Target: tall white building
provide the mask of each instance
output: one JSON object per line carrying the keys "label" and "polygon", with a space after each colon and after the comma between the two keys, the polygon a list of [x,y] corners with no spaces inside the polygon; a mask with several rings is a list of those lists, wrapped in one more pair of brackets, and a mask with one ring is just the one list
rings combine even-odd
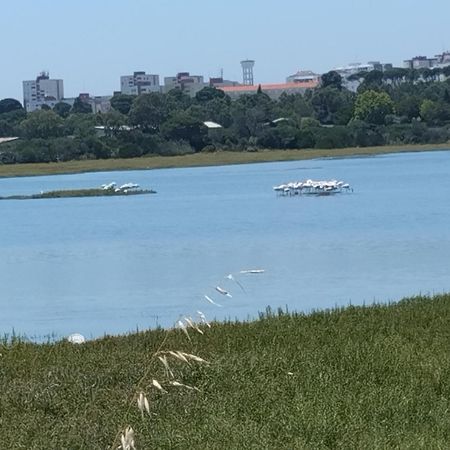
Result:
{"label": "tall white building", "polygon": [[133,75],[129,75],[121,76],[121,93],[131,95],[139,95],[145,93],[156,92],[160,92],[161,89],[159,83],[159,75],[151,74],[147,74],[143,71],[133,72]]}
{"label": "tall white building", "polygon": [[53,108],[53,106],[64,98],[63,79],[50,79],[48,72],[41,72],[35,80],[23,81],[23,90],[24,106],[27,112],[31,112],[41,108],[43,104]]}

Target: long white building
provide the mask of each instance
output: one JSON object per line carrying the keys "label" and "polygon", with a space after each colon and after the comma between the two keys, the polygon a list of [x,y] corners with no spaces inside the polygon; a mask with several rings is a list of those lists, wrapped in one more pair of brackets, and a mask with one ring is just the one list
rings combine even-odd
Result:
{"label": "long white building", "polygon": [[121,93],[129,95],[139,95],[144,93],[157,92],[161,91],[159,79],[159,75],[153,74],[147,74],[143,71],[138,71],[130,75],[121,76],[120,80],[121,84]]}
{"label": "long white building", "polygon": [[35,80],[31,80],[23,81],[23,92],[24,106],[27,112],[31,112],[41,108],[43,104],[53,108],[53,106],[64,98],[64,94],[63,79],[50,79],[48,72],[41,72]]}

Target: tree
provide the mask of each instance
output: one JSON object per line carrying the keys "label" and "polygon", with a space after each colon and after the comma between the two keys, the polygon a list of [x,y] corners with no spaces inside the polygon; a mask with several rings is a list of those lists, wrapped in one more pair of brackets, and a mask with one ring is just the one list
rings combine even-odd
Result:
{"label": "tree", "polygon": [[110,101],[111,105],[112,108],[122,114],[127,115],[129,112],[131,108],[133,102],[136,96],[124,94],[117,94],[112,97]]}
{"label": "tree", "polygon": [[64,126],[64,134],[66,135],[79,137],[84,138],[90,137],[95,135],[96,117],[92,114],[79,113],[75,114],[71,114],[65,121]]}
{"label": "tree", "polygon": [[362,92],[366,90],[379,90],[383,83],[383,71],[373,70],[366,74],[363,81],[358,87],[358,92]]}
{"label": "tree", "polygon": [[420,107],[420,115],[422,119],[426,122],[431,125],[439,125],[445,121],[450,119],[450,107],[446,104],[442,102],[425,99],[422,103]]}
{"label": "tree", "polygon": [[70,112],[72,113],[70,114],[87,114],[92,113],[92,107],[90,104],[78,97],[79,98],[76,98]]}
{"label": "tree", "polygon": [[371,90],[367,90],[357,96],[354,109],[354,118],[375,124],[384,124],[385,115],[394,113],[394,103],[386,92],[378,92]]}
{"label": "tree", "polygon": [[352,116],[354,94],[344,89],[340,90],[332,86],[318,89],[312,93],[311,104],[313,106],[317,119],[324,124],[333,124],[344,125],[348,123]]}
{"label": "tree", "polygon": [[412,95],[408,95],[403,97],[395,103],[395,110],[398,115],[401,116],[407,117],[409,121],[420,116],[420,109],[421,101],[420,97]]}
{"label": "tree", "polygon": [[342,77],[335,71],[329,71],[321,76],[321,85],[324,89],[325,88],[329,86],[334,87],[339,90],[342,88]]}
{"label": "tree", "polygon": [[11,98],[6,98],[1,100],[0,101],[0,114],[8,113],[14,111],[19,110],[23,110],[23,106],[22,105],[18,100]]}
{"label": "tree", "polygon": [[167,118],[167,114],[166,99],[164,95],[159,93],[149,93],[147,94],[143,94],[135,98],[129,113],[130,121],[131,124],[139,127],[145,131],[149,132],[154,132],[158,131],[161,125]]}
{"label": "tree", "polygon": [[68,103],[63,102],[59,102],[53,107],[53,111],[61,117],[63,118],[67,118],[68,117],[70,113],[71,107]]}
{"label": "tree", "polygon": [[105,135],[113,135],[120,131],[122,127],[128,124],[128,116],[121,113],[117,110],[112,109],[110,112],[105,113],[100,116],[101,123],[105,128]]}
{"label": "tree", "polygon": [[54,112],[52,111],[38,110],[28,114],[27,118],[21,122],[20,128],[25,137],[30,138],[39,138],[46,139],[60,136],[62,131],[63,119]]}
{"label": "tree", "polygon": [[199,103],[206,103],[215,99],[220,99],[224,98],[226,94],[221,90],[214,87],[205,87],[196,93],[195,98],[195,100]]}
{"label": "tree", "polygon": [[185,110],[192,105],[192,101],[191,97],[182,90],[177,88],[172,89],[164,96],[165,100],[167,113],[171,113],[178,110]]}
{"label": "tree", "polygon": [[191,114],[188,112],[180,111],[173,114],[164,124],[161,129],[163,136],[168,139],[178,141],[187,141],[196,151],[200,151],[207,143],[207,129],[202,122],[197,119]]}

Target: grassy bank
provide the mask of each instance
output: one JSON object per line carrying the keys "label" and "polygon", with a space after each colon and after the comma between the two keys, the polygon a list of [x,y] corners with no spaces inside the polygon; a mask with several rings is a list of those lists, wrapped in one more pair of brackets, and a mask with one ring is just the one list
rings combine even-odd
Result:
{"label": "grassy bank", "polygon": [[[77,346],[64,342],[39,346],[17,342],[0,345],[0,435],[3,449],[102,449],[119,447],[119,430],[130,424],[135,429],[136,449],[325,449],[448,448],[450,444],[450,326],[450,294],[432,298],[413,298],[391,306],[355,307],[309,315],[269,315],[250,323],[213,324],[211,329],[203,326],[204,335],[190,331],[190,342],[181,330],[158,330],[121,337],[107,338]],[[154,354],[166,357],[177,381],[200,390],[169,386],[163,365]],[[156,353],[165,350],[179,350],[205,358],[210,364],[192,361],[188,364],[168,354]],[[149,400],[151,416],[138,410],[136,398],[141,391]],[[162,393],[151,384],[155,378],[170,392]]]}
{"label": "grassy bank", "polygon": [[182,156],[172,156],[168,157],[156,156],[126,159],[86,160],[55,163],[41,163],[6,165],[0,165],[0,177],[43,175],[102,171],[148,169],[221,165],[279,161],[301,160],[328,157],[344,157],[360,155],[365,156],[390,153],[417,151],[426,151],[450,149],[450,144],[434,144],[430,145],[388,146],[319,150],[315,149],[305,150],[268,150],[253,152],[238,152],[224,151],[212,153],[200,153]]}

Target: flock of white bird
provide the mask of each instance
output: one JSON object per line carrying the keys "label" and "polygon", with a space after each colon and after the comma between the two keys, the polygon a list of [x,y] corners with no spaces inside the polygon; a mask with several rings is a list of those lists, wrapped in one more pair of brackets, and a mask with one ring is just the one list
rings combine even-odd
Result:
{"label": "flock of white bird", "polygon": [[[195,329],[202,334],[203,333],[198,327],[192,317],[185,317],[177,321],[176,327],[181,329],[187,334],[187,326]],[[86,342],[86,340],[84,336],[78,333],[74,333],[66,337],[68,341],[74,344],[82,344]],[[233,274],[228,274],[225,278],[225,280],[229,280],[233,282],[245,293],[246,293],[244,286]],[[265,269],[248,269],[239,271],[239,275],[260,274],[264,273]],[[232,294],[226,289],[218,285],[214,286],[215,291],[225,297],[232,298]],[[219,307],[223,306],[208,295],[204,294],[204,299],[209,303],[215,306]],[[210,327],[203,312],[197,310],[197,313],[202,323],[206,324]],[[111,190],[114,187],[110,187]]]}
{"label": "flock of white bird", "polygon": [[[236,278],[233,274],[228,274],[224,279],[230,280],[236,284],[244,293],[246,293],[245,289],[242,283],[238,280]],[[226,297],[232,298],[232,294],[226,289],[218,285],[213,289],[220,294]],[[242,275],[253,274],[260,274],[266,271],[263,269],[250,269],[246,270],[242,270],[238,273]],[[213,300],[210,296],[205,294],[204,297],[207,302],[216,306],[222,307],[222,305]]]}
{"label": "flock of white bird", "polygon": [[327,195],[345,192],[353,192],[353,190],[349,184],[343,181],[333,180],[319,180],[317,181],[309,179],[308,180],[291,182],[277,186],[274,186],[273,189],[277,194],[290,196],[295,195],[309,194],[316,195]]}
{"label": "flock of white bird", "polygon": [[104,190],[114,190],[115,192],[119,192],[123,191],[125,193],[129,192],[131,190],[138,189],[141,187],[137,184],[133,183],[126,183],[118,187],[116,182],[112,182],[108,184],[102,184],[101,187]]}

